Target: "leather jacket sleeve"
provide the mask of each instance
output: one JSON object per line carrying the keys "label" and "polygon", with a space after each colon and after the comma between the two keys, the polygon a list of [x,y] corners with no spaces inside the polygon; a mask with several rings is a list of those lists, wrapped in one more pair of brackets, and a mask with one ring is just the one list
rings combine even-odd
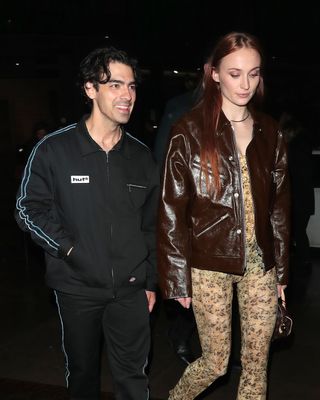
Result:
{"label": "leather jacket sleeve", "polygon": [[190,243],[189,235],[190,225],[188,218],[188,208],[192,192],[190,172],[188,165],[188,143],[185,137],[179,128],[179,132],[172,134],[168,149],[163,175],[162,193],[160,198],[158,232],[158,253],[159,281],[163,296],[165,298],[191,297],[191,277],[189,261]]}
{"label": "leather jacket sleeve", "polygon": [[274,248],[278,283],[284,285],[288,283],[289,246],[290,218],[290,196],[289,179],[287,163],[287,150],[283,134],[279,131],[278,136],[278,141],[276,150],[275,165],[273,173],[273,178],[275,185],[275,195],[274,204],[271,215],[271,221],[273,229],[274,239]]}

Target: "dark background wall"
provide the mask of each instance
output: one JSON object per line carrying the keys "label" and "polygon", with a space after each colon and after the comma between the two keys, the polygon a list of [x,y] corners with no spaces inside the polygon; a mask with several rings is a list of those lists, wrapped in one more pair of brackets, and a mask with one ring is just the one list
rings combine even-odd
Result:
{"label": "dark background wall", "polygon": [[208,49],[219,36],[231,30],[246,30],[259,36],[266,50],[266,108],[277,117],[284,110],[292,110],[305,118],[315,146],[319,144],[318,126],[320,81],[318,54],[320,15],[316,2],[303,1],[294,6],[291,1],[279,0],[252,1],[130,0],[5,0],[1,2],[0,25],[0,162],[2,194],[0,198],[1,215],[0,224],[7,229],[0,243],[5,252],[15,247],[16,235],[12,217],[17,186],[16,169],[19,146],[31,137],[34,124],[40,121],[46,121],[50,130],[77,120],[86,110],[76,86],[76,79],[79,62],[91,50],[99,46],[113,45],[125,49],[139,60],[143,79],[138,91],[138,98],[128,130],[151,146],[154,139],[165,102],[170,97],[184,91],[186,78],[195,77],[201,69]]}
{"label": "dark background wall", "polygon": [[114,45],[125,49],[138,58],[143,74],[143,80],[138,93],[138,99],[129,129],[148,144],[152,144],[165,101],[170,97],[183,91],[186,76],[197,76],[209,48],[219,36],[231,30],[246,30],[259,36],[266,50],[266,65],[267,109],[277,117],[285,109],[291,109],[308,116],[314,141],[318,141],[317,124],[312,122],[319,112],[320,103],[318,97],[320,85],[319,64],[317,60],[320,15],[317,5],[307,1],[295,5],[288,1],[230,1],[226,2],[183,0],[124,0],[120,1],[100,0],[14,0],[1,3],[0,26],[0,91],[1,121],[0,126],[1,164],[13,169],[16,148],[30,137],[34,124],[45,119],[51,129],[76,121],[85,110],[76,85],[76,79],[79,62],[92,49],[99,46]]}

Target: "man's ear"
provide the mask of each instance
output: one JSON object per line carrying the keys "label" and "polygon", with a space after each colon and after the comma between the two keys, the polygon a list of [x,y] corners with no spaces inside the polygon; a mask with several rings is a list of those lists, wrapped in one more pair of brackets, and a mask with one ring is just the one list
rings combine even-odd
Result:
{"label": "man's ear", "polygon": [[84,85],[84,89],[86,93],[86,94],[91,100],[95,98],[97,92],[92,82],[86,82]]}
{"label": "man's ear", "polygon": [[218,83],[220,82],[219,74],[215,68],[213,66],[212,70],[212,74],[211,75],[213,80]]}

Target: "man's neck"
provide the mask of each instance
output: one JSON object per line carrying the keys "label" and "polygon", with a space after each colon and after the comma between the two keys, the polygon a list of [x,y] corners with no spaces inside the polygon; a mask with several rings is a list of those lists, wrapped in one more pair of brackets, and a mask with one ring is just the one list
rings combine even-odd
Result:
{"label": "man's neck", "polygon": [[108,151],[112,149],[119,141],[122,133],[121,126],[118,124],[109,123],[103,122],[92,117],[92,114],[86,121],[86,125],[89,133],[92,138],[103,150]]}

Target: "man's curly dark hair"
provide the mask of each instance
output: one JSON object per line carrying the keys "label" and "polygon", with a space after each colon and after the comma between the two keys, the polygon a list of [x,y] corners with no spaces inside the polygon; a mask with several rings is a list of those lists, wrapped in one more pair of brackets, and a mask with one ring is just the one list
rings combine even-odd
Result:
{"label": "man's curly dark hair", "polygon": [[127,53],[114,47],[108,47],[106,48],[97,48],[90,53],[81,61],[78,79],[78,83],[85,98],[88,100],[84,87],[87,82],[91,82],[96,90],[98,90],[100,84],[105,84],[110,80],[111,74],[109,67],[110,62],[118,62],[126,65],[132,68],[135,80],[138,82],[140,77],[138,69],[137,62],[134,58],[129,57]]}

